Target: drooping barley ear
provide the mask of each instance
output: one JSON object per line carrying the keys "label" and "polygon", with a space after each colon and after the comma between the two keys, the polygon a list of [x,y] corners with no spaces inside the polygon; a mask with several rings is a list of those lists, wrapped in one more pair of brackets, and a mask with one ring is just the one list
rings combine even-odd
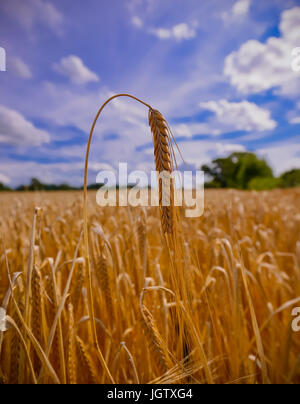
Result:
{"label": "drooping barley ear", "polygon": [[68,309],[68,335],[67,356],[67,362],[68,380],[69,384],[76,384],[77,379],[76,378],[76,357],[75,353],[74,322],[74,318],[73,305],[69,302]]}
{"label": "drooping barley ear", "polygon": [[[39,343],[43,346],[42,339],[42,303],[41,280],[41,275],[38,266],[34,265],[32,276],[32,299],[31,320],[31,324],[32,332],[35,337]],[[35,371],[39,371],[40,367],[40,360],[37,355],[34,349],[33,356],[33,363]]]}
{"label": "drooping barley ear", "polygon": [[100,286],[104,295],[106,304],[110,319],[111,324],[115,323],[114,322],[114,313],[112,297],[108,267],[107,259],[102,249],[101,250],[100,255],[97,266],[97,271],[98,277],[100,284]]}
{"label": "drooping barley ear", "polygon": [[81,374],[84,375],[84,379],[90,384],[97,384],[96,369],[91,357],[84,343],[79,336],[76,336],[76,340],[78,352],[78,356],[82,367],[81,370]]}
{"label": "drooping barley ear", "polygon": [[174,181],[172,177],[173,169],[171,143],[167,122],[163,116],[158,110],[154,110],[150,108],[148,116],[153,138],[156,169],[159,175],[159,202],[161,214],[161,221],[164,234],[172,234],[174,226]]}
{"label": "drooping barley ear", "polygon": [[142,319],[144,331],[153,352],[157,364],[161,370],[165,372],[172,367],[172,364],[167,351],[164,343],[155,323],[154,319],[151,313],[145,305],[141,305],[140,308]]}

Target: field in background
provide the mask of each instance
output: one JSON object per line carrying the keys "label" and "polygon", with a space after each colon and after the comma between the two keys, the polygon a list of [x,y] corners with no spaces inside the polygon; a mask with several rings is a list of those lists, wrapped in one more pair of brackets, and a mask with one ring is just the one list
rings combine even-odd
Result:
{"label": "field in background", "polygon": [[[186,219],[182,213],[182,231],[179,236],[184,242],[183,266],[189,301],[175,301],[172,289],[172,268],[161,230],[158,208],[101,208],[96,205],[96,193],[89,191],[90,253],[92,266],[95,315],[100,347],[110,372],[117,383],[146,383],[151,382],[174,383],[300,383],[300,333],[292,330],[292,308],[300,306],[300,189],[258,193],[247,192],[209,190],[205,192],[205,212],[203,217],[196,219]],[[0,195],[0,233],[3,238],[0,245],[0,302],[12,320],[8,330],[0,334],[0,381],[11,383],[53,382],[82,383],[101,383],[109,381],[99,362],[92,343],[87,298],[86,272],[82,240],[78,243],[83,224],[82,217],[82,194],[78,192],[47,193],[9,193]],[[33,268],[30,299],[26,309],[26,278],[30,250],[33,255]],[[43,209],[36,214],[34,246],[30,242],[35,206]],[[12,276],[14,300],[9,292],[8,270]],[[78,244],[78,255],[74,256]],[[12,274],[21,272],[18,277]]]}

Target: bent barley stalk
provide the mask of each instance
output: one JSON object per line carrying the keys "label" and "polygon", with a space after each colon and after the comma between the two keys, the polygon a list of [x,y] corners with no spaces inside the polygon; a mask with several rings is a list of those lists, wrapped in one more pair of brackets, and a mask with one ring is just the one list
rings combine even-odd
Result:
{"label": "bent barley stalk", "polygon": [[[127,97],[135,100],[147,107],[149,110],[149,118],[154,140],[154,144],[156,159],[156,165],[159,173],[171,172],[172,164],[171,165],[172,157],[169,149],[171,146],[171,136],[169,135],[167,123],[160,113],[152,108],[150,105],[135,97],[129,94],[117,94],[106,100],[99,110],[94,120],[90,132],[86,152],[84,178],[83,214],[84,226],[84,239],[85,257],[87,269],[88,283],[88,302],[91,319],[94,345],[98,354],[101,363],[110,381],[114,384],[114,380],[109,370],[100,348],[98,341],[95,319],[93,298],[92,281],[89,246],[88,224],[87,203],[87,177],[89,156],[92,138],[96,124],[100,115],[107,104],[113,100],[120,97]],[[168,193],[171,200],[169,206],[164,206],[164,190],[167,195],[165,183],[160,185],[160,198],[161,220],[164,233],[171,234],[173,229],[173,214],[172,210],[174,201],[172,196],[174,191]]]}

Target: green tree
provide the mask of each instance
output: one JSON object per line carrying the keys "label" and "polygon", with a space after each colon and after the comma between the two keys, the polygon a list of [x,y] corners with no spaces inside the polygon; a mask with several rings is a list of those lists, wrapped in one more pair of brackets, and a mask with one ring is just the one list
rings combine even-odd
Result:
{"label": "green tree", "polygon": [[282,174],[280,178],[281,180],[281,186],[285,188],[293,187],[297,187],[300,186],[300,169],[295,169],[290,171],[289,171]]}
{"label": "green tree", "polygon": [[37,191],[44,190],[45,188],[44,184],[41,183],[38,179],[34,178],[33,179],[32,177],[31,182],[28,188],[31,191]]}
{"label": "green tree", "polygon": [[280,187],[282,181],[278,178],[274,178],[266,177],[268,178],[260,177],[254,177],[248,184],[248,189],[253,190],[261,191],[266,190],[271,190]]}
{"label": "green tree", "polygon": [[225,158],[220,158],[216,159],[209,165],[202,166],[202,170],[211,178],[211,182],[206,185],[213,186],[224,188],[248,189],[249,182],[254,178],[274,178],[272,170],[268,165],[265,160],[258,158],[254,153],[244,152],[236,152]]}

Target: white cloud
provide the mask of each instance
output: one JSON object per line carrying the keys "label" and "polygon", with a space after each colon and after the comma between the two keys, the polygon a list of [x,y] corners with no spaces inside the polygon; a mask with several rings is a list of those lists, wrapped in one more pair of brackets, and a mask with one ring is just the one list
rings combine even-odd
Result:
{"label": "white cloud", "polygon": [[91,162],[93,163],[89,164],[89,169],[90,169],[96,172],[101,171],[115,171],[111,164],[103,163]]}
{"label": "white cloud", "polygon": [[[112,102],[106,107],[97,124],[95,130],[92,150],[91,151],[91,161],[110,163],[114,165],[119,161],[127,161],[135,164],[143,160],[143,154],[136,152],[136,148],[140,147],[148,142],[151,142],[151,134],[147,118],[148,112],[146,108],[135,101],[129,99],[121,98]],[[90,90],[73,87],[69,89],[62,85],[56,85],[48,83],[43,89],[36,101],[41,100],[41,103],[47,101],[47,108],[40,108],[39,112],[42,119],[49,120],[59,126],[71,126],[81,129],[87,135],[98,109],[102,103],[114,94],[106,88],[95,88]],[[66,147],[64,153],[67,153],[70,157],[83,156],[86,148],[77,146],[75,148]],[[110,135],[118,135],[118,142],[114,138],[110,139]]]}
{"label": "white cloud", "polygon": [[243,145],[237,144],[231,144],[217,143],[216,146],[217,150],[217,154],[221,156],[228,155],[234,152],[245,152],[246,150],[246,149]]}
{"label": "white cloud", "polygon": [[79,57],[75,55],[71,55],[62,58],[59,63],[54,65],[54,69],[61,74],[69,78],[73,82],[77,84],[84,84],[90,82],[98,82],[99,80],[98,75],[87,68]]}
{"label": "white cloud", "polygon": [[196,36],[196,30],[192,27],[185,23],[181,23],[176,25],[172,28],[173,35],[176,39],[181,40],[185,40],[193,38]]}
{"label": "white cloud", "polygon": [[43,0],[10,0],[8,1],[2,2],[5,10],[11,17],[17,19],[21,26],[22,26],[26,29],[31,30],[35,24],[39,23],[44,25],[50,28],[54,32],[61,35],[63,20],[64,20],[63,16],[51,2]]}
{"label": "white cloud", "polygon": [[24,79],[31,79],[32,77],[32,73],[28,65],[22,60],[18,57],[15,57],[11,58],[8,68],[10,70],[17,76]]}
{"label": "white cloud", "polygon": [[153,28],[149,29],[149,32],[154,35],[160,39],[171,39],[171,38],[175,39],[179,41],[184,40],[188,40],[193,38],[197,35],[194,25],[189,25],[186,23],[180,23],[176,25],[169,29],[163,28]]}
{"label": "white cloud", "polygon": [[172,30],[167,29],[163,28],[153,28],[148,31],[155,36],[160,39],[170,39],[172,35]]}
{"label": "white cloud", "polygon": [[0,174],[0,183],[5,184],[9,184],[10,182],[10,178],[7,176],[1,173]]}
{"label": "white cloud", "polygon": [[133,16],[131,20],[132,23],[135,27],[140,28],[143,26],[143,21],[137,16]]}
{"label": "white cloud", "polygon": [[233,15],[238,16],[243,16],[247,14],[248,14],[251,4],[251,0],[238,0],[233,6],[232,11]]}
{"label": "white cloud", "polygon": [[227,25],[233,22],[238,22],[243,21],[243,18],[247,16],[249,12],[251,5],[251,0],[240,0],[233,4],[231,11],[224,11],[221,15],[221,16],[223,20]]}
{"label": "white cloud", "polygon": [[243,93],[255,93],[270,89],[275,87],[279,87],[282,94],[291,95],[298,95],[298,91],[300,83],[300,75],[294,72],[291,67],[292,60],[291,53],[293,48],[299,46],[300,40],[300,6],[284,11],[281,16],[280,28],[281,38],[270,37],[265,44],[255,40],[250,40],[242,45],[238,51],[233,52],[226,57],[224,68],[224,74],[230,79],[230,83]]}
{"label": "white cloud", "polygon": [[223,99],[224,100],[204,102],[200,103],[200,107],[204,109],[209,110],[215,113],[219,122],[226,127],[230,127],[235,130],[252,131],[257,131],[261,132],[267,130],[272,130],[278,125],[271,117],[270,111],[262,108],[253,103],[247,101],[237,102],[229,102]]}
{"label": "white cloud", "polygon": [[[163,7],[157,7],[160,6],[151,0],[130,0],[127,5],[129,8],[131,15],[132,15],[131,20],[132,25],[139,29],[144,28],[144,31],[162,40],[173,39],[178,40],[176,41],[187,40],[196,37],[196,31],[197,25],[196,21],[190,24],[183,22],[174,25],[167,28],[162,26],[156,26],[146,23],[152,15],[153,18],[154,11],[156,8],[156,15],[154,19],[157,20],[158,15],[163,12]],[[144,17],[143,21],[137,14],[142,14]]]}
{"label": "white cloud", "polygon": [[299,30],[300,22],[300,7],[294,7],[294,8],[287,10],[282,13],[281,18],[280,27],[279,27],[283,37],[288,40],[295,43],[299,46],[299,42],[300,34]]}
{"label": "white cloud", "polygon": [[182,124],[178,124],[172,125],[172,131],[176,137],[184,137],[188,138],[192,137],[196,135],[211,135],[216,136],[221,134],[220,130],[215,128],[211,125],[206,123],[180,123]]}
{"label": "white cloud", "polygon": [[8,108],[0,104],[0,143],[1,143],[19,146],[39,146],[44,143],[48,143],[50,140],[49,134],[45,131],[37,128],[29,121],[18,112],[14,110]]}
{"label": "white cloud", "polygon": [[[220,157],[224,157],[234,152],[242,152],[247,151],[243,145],[223,142],[218,142],[203,140],[195,140],[193,141],[188,141],[178,142],[179,148],[185,163],[190,165],[197,169],[201,168],[201,166],[205,164],[209,164],[213,159]],[[177,162],[179,166],[182,161],[181,157],[176,149],[175,154]],[[149,148],[149,154],[151,151]],[[152,153],[153,156],[153,150]]]}
{"label": "white cloud", "polygon": [[[233,152],[241,152],[245,151],[244,146],[239,144],[226,143],[226,141],[222,142],[215,143],[214,141],[209,141],[198,140],[194,141],[189,141],[179,142],[179,147],[185,162],[199,169],[203,164],[207,164],[211,162],[214,158],[226,156]],[[177,152],[175,150],[177,162],[180,163],[181,159]]]}

